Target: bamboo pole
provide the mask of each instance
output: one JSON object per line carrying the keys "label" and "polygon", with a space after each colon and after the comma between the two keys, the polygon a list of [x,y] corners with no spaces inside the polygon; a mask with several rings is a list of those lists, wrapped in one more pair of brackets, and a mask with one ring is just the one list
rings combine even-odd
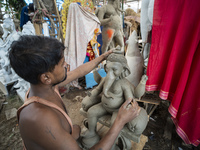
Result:
{"label": "bamboo pole", "polygon": [[[42,28],[41,24],[34,22],[36,23],[33,23],[35,29],[36,35],[41,35],[42,33]],[[38,0],[36,0],[37,6],[40,7],[39,4]],[[39,18],[41,21],[42,23],[42,17],[39,16]]]}
{"label": "bamboo pole", "polygon": [[[49,16],[48,17],[53,26],[57,31],[58,33],[58,30],[54,23],[53,19]],[[42,1],[40,0],[39,1],[40,3],[43,8],[43,9],[47,10]]]}
{"label": "bamboo pole", "polygon": [[59,25],[59,31],[58,35],[61,36],[62,43],[64,43],[63,35],[62,28],[61,21],[58,9],[56,4],[56,0],[54,0],[54,4],[56,8],[56,12],[58,17]]}

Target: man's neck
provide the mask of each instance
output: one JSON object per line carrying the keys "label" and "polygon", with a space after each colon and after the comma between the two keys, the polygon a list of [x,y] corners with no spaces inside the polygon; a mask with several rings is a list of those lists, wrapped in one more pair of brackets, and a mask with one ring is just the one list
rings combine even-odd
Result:
{"label": "man's neck", "polygon": [[48,97],[50,97],[53,93],[54,95],[54,87],[51,85],[38,84],[36,85],[31,84],[29,95],[28,97],[34,96],[41,97],[41,98],[48,99]]}

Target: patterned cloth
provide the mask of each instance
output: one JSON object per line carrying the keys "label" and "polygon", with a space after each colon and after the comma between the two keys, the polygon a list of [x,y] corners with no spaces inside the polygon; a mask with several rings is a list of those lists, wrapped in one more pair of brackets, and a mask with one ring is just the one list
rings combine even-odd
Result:
{"label": "patterned cloth", "polygon": [[99,29],[98,28],[94,30],[94,36],[93,37],[88,44],[87,49],[87,53],[85,54],[89,57],[89,61],[90,61],[98,57],[99,57],[99,49],[100,45],[97,41],[97,37],[99,33]]}

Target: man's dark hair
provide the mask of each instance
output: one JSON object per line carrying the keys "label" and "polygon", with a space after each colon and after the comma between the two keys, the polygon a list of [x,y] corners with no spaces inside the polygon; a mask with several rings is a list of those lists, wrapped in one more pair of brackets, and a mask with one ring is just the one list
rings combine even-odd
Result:
{"label": "man's dark hair", "polygon": [[39,82],[39,76],[44,73],[53,71],[55,67],[55,65],[57,65],[64,55],[64,50],[65,48],[63,44],[56,39],[54,38],[45,37],[39,36],[34,36],[26,35],[20,37],[19,40],[13,42],[10,47],[9,51],[9,55],[10,63],[15,72],[22,78],[32,84],[38,84]]}

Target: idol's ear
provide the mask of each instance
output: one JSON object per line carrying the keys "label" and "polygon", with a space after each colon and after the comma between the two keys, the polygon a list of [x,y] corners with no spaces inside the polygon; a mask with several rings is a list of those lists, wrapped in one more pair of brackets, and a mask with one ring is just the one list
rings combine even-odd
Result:
{"label": "idol's ear", "polygon": [[52,81],[49,74],[48,73],[44,73],[40,75],[40,82],[44,84],[51,84],[51,80]]}
{"label": "idol's ear", "polygon": [[131,74],[130,68],[128,66],[124,66],[124,69],[122,70],[124,70],[121,74],[120,78],[124,78]]}

